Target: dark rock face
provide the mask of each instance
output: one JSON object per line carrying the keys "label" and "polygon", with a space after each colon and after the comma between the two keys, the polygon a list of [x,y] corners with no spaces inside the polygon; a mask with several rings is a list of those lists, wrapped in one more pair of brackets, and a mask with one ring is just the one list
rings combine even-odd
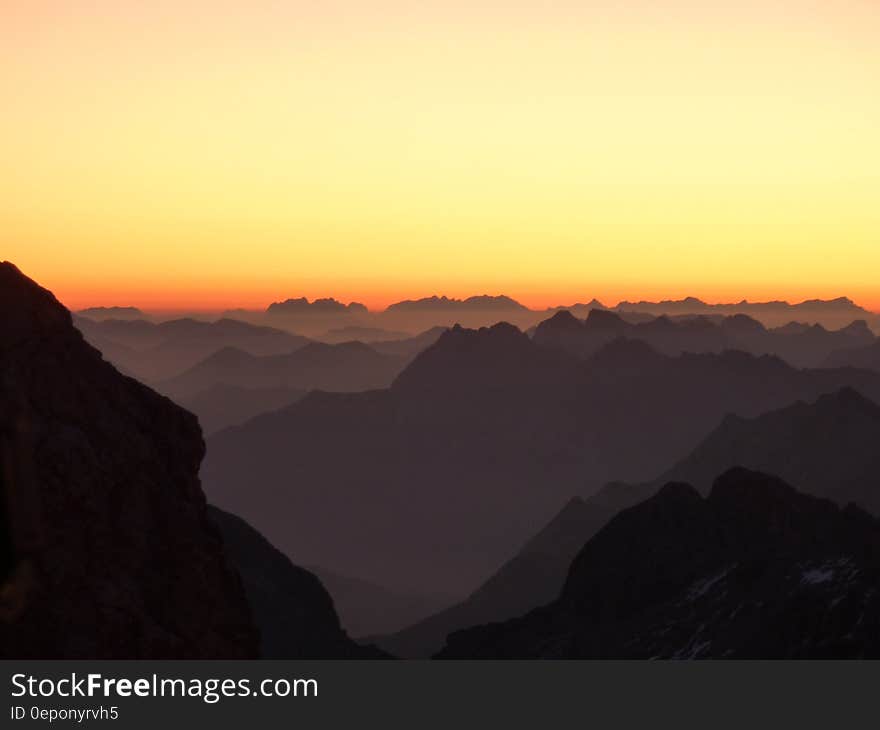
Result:
{"label": "dark rock face", "polygon": [[226,563],[219,535],[209,522],[197,474],[205,447],[195,417],[137,382],[118,373],[73,328],[70,314],[52,295],[21,274],[11,263],[0,265],[0,465],[4,487],[7,578],[0,596],[0,655],[9,658],[243,658],[256,656],[258,639],[239,580]]}
{"label": "dark rock face", "polygon": [[842,510],[829,501],[803,495],[775,477],[736,468],[718,478],[706,500],[688,484],[670,483],[648,500],[618,515],[585,545],[572,564],[560,599],[519,619],[453,633],[441,658],[861,658],[880,657],[880,522],[852,505]]}
{"label": "dark rock face", "polygon": [[310,572],[294,564],[276,549],[259,533],[238,517],[209,506],[210,519],[219,528],[228,557],[240,574],[255,621],[260,631],[260,654],[263,659],[337,659],[382,658],[383,653],[371,647],[361,647],[351,640],[342,629],[332,599],[318,578]]}

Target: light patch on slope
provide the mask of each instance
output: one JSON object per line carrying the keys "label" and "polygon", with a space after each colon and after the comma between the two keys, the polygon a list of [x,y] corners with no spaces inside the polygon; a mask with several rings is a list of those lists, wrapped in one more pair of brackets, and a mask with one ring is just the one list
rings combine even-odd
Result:
{"label": "light patch on slope", "polygon": [[724,579],[736,566],[736,563],[726,568],[716,575],[696,581],[687,592],[687,600],[695,600],[703,596],[711,590],[716,585]]}
{"label": "light patch on slope", "polygon": [[801,585],[821,585],[835,580],[838,570],[841,574],[839,579],[851,581],[858,572],[858,569],[853,566],[849,558],[842,558],[832,561],[828,561],[818,566],[803,570],[801,576]]}

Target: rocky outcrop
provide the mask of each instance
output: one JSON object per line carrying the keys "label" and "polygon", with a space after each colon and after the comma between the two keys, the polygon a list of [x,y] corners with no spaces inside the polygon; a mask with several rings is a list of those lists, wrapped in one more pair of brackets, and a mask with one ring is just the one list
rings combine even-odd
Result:
{"label": "rocky outcrop", "polygon": [[238,576],[226,563],[220,536],[209,520],[197,472],[205,449],[196,418],[136,381],[120,374],[74,329],[69,312],[52,296],[7,262],[0,265],[0,452],[3,495],[2,526],[5,579],[0,594],[0,655],[7,658],[243,658],[257,656],[258,638]]}
{"label": "rocky outcrop", "polygon": [[519,619],[474,628],[451,635],[441,658],[873,658],[880,656],[880,522],[853,505],[842,510],[831,502],[802,494],[775,477],[734,468],[717,479],[707,499],[691,486],[679,483],[667,484],[652,498],[618,515],[584,546],[572,564],[560,599]]}
{"label": "rocky outcrop", "polygon": [[220,531],[230,560],[241,576],[249,604],[261,635],[260,654],[263,659],[353,659],[384,658],[384,653],[372,647],[358,645],[348,637],[342,628],[331,597],[318,578],[311,572],[294,564],[241,518],[213,507],[209,507],[210,518]]}

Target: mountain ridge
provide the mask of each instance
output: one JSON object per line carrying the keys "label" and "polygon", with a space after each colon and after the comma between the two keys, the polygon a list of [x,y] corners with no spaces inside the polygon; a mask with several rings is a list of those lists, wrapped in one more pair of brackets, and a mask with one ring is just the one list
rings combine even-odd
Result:
{"label": "mountain ridge", "polygon": [[880,656],[880,521],[853,506],[842,509],[828,501],[799,493],[777,477],[735,468],[719,476],[705,499],[692,486],[671,482],[660,489],[653,497],[619,514],[586,543],[573,562],[559,599],[514,620],[467,629],[451,635],[439,658],[864,658]]}

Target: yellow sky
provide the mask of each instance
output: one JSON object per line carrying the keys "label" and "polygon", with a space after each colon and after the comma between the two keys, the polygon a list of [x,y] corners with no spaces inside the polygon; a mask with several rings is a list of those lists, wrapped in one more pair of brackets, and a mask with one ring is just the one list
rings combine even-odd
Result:
{"label": "yellow sky", "polygon": [[0,11],[0,161],[0,258],[9,258],[71,305],[136,304],[147,308],[257,306],[288,296],[333,296],[379,306],[401,298],[431,294],[507,293],[536,307],[576,300],[697,296],[712,300],[848,296],[880,310],[880,6],[872,0],[745,2],[626,0],[619,2],[260,1],[6,0]]}

